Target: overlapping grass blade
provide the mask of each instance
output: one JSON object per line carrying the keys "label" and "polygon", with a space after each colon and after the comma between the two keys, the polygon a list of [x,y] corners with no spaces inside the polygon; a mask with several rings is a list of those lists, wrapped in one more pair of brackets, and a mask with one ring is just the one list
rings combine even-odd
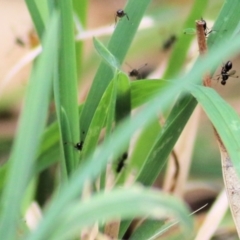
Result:
{"label": "overlapping grass blade", "polygon": [[38,148],[40,146],[41,136],[43,132],[46,120],[52,83],[53,68],[57,61],[57,59],[59,20],[58,15],[54,14],[52,21],[48,24],[47,32],[43,44],[43,51],[36,64],[31,75],[30,83],[26,97],[24,109],[21,115],[18,131],[10,159],[11,163],[10,166],[8,179],[1,204],[2,209],[0,229],[0,237],[6,240],[13,239],[16,233],[16,228],[20,215],[20,210],[25,191],[31,177]]}

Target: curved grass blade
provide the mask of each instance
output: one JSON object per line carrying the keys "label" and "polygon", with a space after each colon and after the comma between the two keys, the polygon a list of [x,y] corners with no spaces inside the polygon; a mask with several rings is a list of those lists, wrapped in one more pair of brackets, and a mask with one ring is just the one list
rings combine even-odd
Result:
{"label": "curved grass blade", "polygon": [[56,220],[59,227],[53,232],[54,236],[53,239],[63,240],[76,237],[81,229],[93,225],[96,221],[101,222],[106,222],[118,217],[125,218],[147,216],[157,219],[162,218],[176,217],[181,223],[181,225],[185,227],[185,232],[190,231],[192,224],[185,206],[179,201],[170,196],[158,191],[135,186],[128,189],[114,189],[113,191],[105,193],[101,192],[95,195],[87,201],[83,202],[76,201],[70,205],[65,207]]}

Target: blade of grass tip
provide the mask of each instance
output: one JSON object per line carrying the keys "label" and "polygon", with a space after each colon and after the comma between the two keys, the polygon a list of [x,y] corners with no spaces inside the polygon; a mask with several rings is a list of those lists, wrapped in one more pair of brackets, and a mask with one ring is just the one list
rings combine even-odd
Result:
{"label": "blade of grass tip", "polygon": [[23,111],[21,115],[18,131],[10,159],[11,162],[9,176],[1,203],[2,210],[1,214],[0,235],[2,239],[9,240],[15,236],[17,223],[19,219],[20,209],[25,192],[27,186],[31,177],[38,147],[39,147],[46,120],[52,83],[51,82],[53,71],[53,67],[57,60],[58,39],[59,21],[58,15],[54,14],[52,19],[47,29],[46,35],[43,42],[43,51],[36,64],[32,73]]}
{"label": "blade of grass tip", "polygon": [[[187,35],[182,33],[179,37],[178,40],[173,47],[173,51],[170,58],[167,68],[164,74],[164,79],[168,79],[173,77],[175,76],[181,71],[186,59],[189,49],[189,47],[194,36],[192,35]],[[209,1],[207,0],[195,0],[192,7],[190,14],[189,14],[187,19],[183,26],[183,29],[191,27],[195,28],[195,20],[200,19],[204,12],[206,8]]]}
{"label": "blade of grass tip", "polygon": [[[109,51],[113,54],[121,65],[127,53],[133,39],[136,33],[138,27],[146,9],[151,1],[151,0],[140,1],[138,0],[132,0],[127,2],[127,7],[123,10],[129,15],[129,22],[126,18],[118,22],[115,30],[110,40],[108,47]],[[110,67],[105,63],[101,63],[101,64],[96,74],[92,85],[86,101],[84,107],[83,112],[80,119],[80,124],[82,129],[87,132],[96,108],[101,97],[109,83],[113,79],[113,74]],[[85,138],[82,135],[80,139]]]}
{"label": "blade of grass tip", "polygon": [[40,39],[42,39],[43,35],[43,34],[45,30],[44,20],[43,20],[39,9],[35,1],[31,0],[25,0],[27,6],[32,19],[37,32]]}
{"label": "blade of grass tip", "polygon": [[77,91],[77,76],[75,50],[74,35],[72,5],[71,1],[60,0],[58,3],[59,5],[61,20],[61,43],[59,53],[59,67],[58,69],[59,75],[54,78],[54,94],[58,119],[59,119],[60,129],[61,142],[63,150],[62,163],[62,171],[66,167],[67,173],[70,174],[75,168],[78,163],[78,153],[73,145],[79,142],[79,137],[80,133],[79,126],[78,110]]}

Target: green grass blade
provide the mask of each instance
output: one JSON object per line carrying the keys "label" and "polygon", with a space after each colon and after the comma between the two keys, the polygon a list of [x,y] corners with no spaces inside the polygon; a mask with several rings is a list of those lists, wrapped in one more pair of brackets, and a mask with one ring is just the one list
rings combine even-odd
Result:
{"label": "green grass blade", "polygon": [[162,218],[171,216],[179,220],[181,225],[185,227],[186,232],[191,230],[192,222],[188,216],[188,212],[183,204],[179,201],[168,195],[164,194],[160,191],[145,189],[144,188],[135,186],[128,189],[114,189],[113,191],[106,193],[101,192],[85,202],[81,202],[77,201],[70,206],[64,209],[56,220],[60,226],[55,231],[54,239],[62,240],[67,239],[72,239],[78,235],[80,230],[93,224],[98,221],[100,222],[112,220],[117,216],[123,218],[147,216],[150,218]]}
{"label": "green grass blade", "polygon": [[[142,170],[136,180],[143,184],[148,186],[153,184],[166,162],[168,157],[171,152],[183,129],[192,113],[193,110],[198,102],[192,100],[191,96],[187,98],[183,97],[182,101],[180,101],[179,105],[178,112],[172,111],[165,124],[164,127],[154,145],[153,145],[146,162]],[[159,158],[161,161],[160,163]],[[178,131],[175,130],[178,129]]]}
{"label": "green grass blade", "polygon": [[31,76],[30,83],[25,102],[24,109],[22,113],[16,138],[11,156],[11,163],[9,175],[1,205],[3,209],[1,217],[0,234],[1,238],[7,240],[13,239],[16,233],[16,226],[19,219],[20,209],[26,188],[29,182],[36,157],[38,147],[39,147],[46,120],[49,104],[50,92],[52,84],[51,80],[53,72],[53,67],[57,60],[56,55],[57,57],[58,41],[59,19],[56,14],[50,23],[43,44],[43,51],[37,62],[37,64],[34,68]]}
{"label": "green grass blade", "polygon": [[219,134],[230,156],[236,170],[240,177],[240,141],[239,143],[240,135],[240,119],[236,112],[232,108],[212,89],[199,86],[191,86],[190,88],[193,95],[201,105]]}
{"label": "green grass blade", "polygon": [[80,140],[80,136],[78,112],[77,89],[77,76],[75,50],[74,34],[72,6],[72,1],[59,0],[59,5],[61,16],[61,43],[59,57],[59,75],[55,77],[54,86],[54,92],[57,111],[58,119],[59,117],[60,129],[61,143],[63,148],[63,152],[62,171],[66,167],[68,175],[72,172],[76,166],[78,162],[78,153],[72,144],[76,144]]}
{"label": "green grass blade", "polygon": [[[109,43],[108,50],[113,54],[120,64],[122,64],[134,37],[136,33],[138,27],[146,9],[151,1],[149,0],[142,1],[134,0],[130,0],[127,4],[126,8],[124,9],[127,13],[129,17],[129,21],[126,19],[122,19],[118,23]],[[91,121],[97,106],[106,88],[113,77],[112,71],[106,63],[102,63],[99,68],[97,72],[95,77],[83,110],[80,121],[81,127],[85,132],[87,132]],[[82,135],[81,139],[85,137]]]}

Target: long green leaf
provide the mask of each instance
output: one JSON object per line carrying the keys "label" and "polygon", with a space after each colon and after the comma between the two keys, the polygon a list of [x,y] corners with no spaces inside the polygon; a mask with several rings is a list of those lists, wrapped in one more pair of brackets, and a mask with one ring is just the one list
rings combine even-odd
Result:
{"label": "long green leaf", "polygon": [[47,33],[44,39],[43,46],[43,51],[34,68],[31,76],[30,83],[25,102],[24,109],[21,115],[18,131],[11,156],[11,163],[10,170],[2,202],[3,211],[1,216],[0,233],[1,238],[6,240],[11,239],[15,236],[17,223],[19,219],[20,209],[26,188],[29,182],[36,158],[37,151],[40,143],[46,120],[49,103],[50,92],[52,84],[53,67],[57,60],[56,56],[57,56],[58,43],[59,17],[55,14],[47,29]]}

